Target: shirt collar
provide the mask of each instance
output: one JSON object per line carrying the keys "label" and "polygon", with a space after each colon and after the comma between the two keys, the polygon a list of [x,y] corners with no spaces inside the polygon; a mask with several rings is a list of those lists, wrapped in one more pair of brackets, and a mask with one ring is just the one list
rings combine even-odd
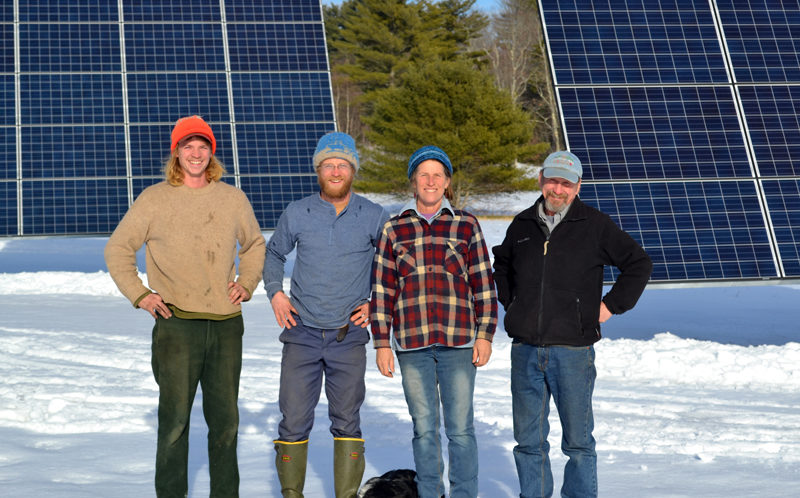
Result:
{"label": "shirt collar", "polygon": [[[317,201],[323,206],[333,209],[335,214],[335,206],[331,203],[325,200],[321,196],[321,192],[317,192],[316,197]],[[346,212],[351,204],[353,204],[354,197],[356,196],[355,192],[350,191],[350,197],[348,202],[342,210],[337,216],[340,216]]]}
{"label": "shirt collar", "polygon": [[[559,212],[556,212],[553,217],[553,227],[559,224],[566,216],[572,206],[573,202],[566,206],[566,208]],[[538,213],[539,217],[549,225],[549,218],[545,212],[544,207],[544,200],[538,206]]]}
{"label": "shirt collar", "polygon": [[[409,211],[412,211],[422,218],[425,218],[417,209],[416,199],[412,198],[411,200],[406,203],[400,211],[400,213],[405,213]],[[455,214],[453,209],[449,201],[446,197],[442,197],[442,202],[438,211],[434,215],[431,219],[438,217],[445,209],[454,215]]]}

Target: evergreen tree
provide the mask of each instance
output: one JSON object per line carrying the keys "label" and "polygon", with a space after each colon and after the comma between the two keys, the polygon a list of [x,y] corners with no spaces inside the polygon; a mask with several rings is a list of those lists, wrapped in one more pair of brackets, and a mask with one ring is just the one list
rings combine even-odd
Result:
{"label": "evergreen tree", "polygon": [[357,187],[368,191],[403,192],[408,189],[406,162],[411,153],[420,146],[431,144],[441,147],[450,156],[454,169],[453,185],[456,206],[463,206],[470,195],[476,193],[528,190],[535,188],[537,181],[515,165],[517,160],[526,158],[534,152],[528,144],[531,134],[531,123],[524,111],[517,107],[508,93],[497,89],[490,76],[479,71],[466,59],[438,60],[413,66],[399,78],[397,86],[374,92],[373,113],[365,120],[370,128],[366,136],[375,147],[362,149],[364,158]]}
{"label": "evergreen tree", "polygon": [[[328,7],[325,11],[326,33],[330,53],[337,57],[337,70],[349,75],[353,81],[359,83],[365,93],[394,85],[398,76],[413,63],[441,59],[452,59],[465,53],[470,39],[476,37],[489,21],[483,14],[471,10],[476,0],[447,0],[440,2],[397,0],[347,0],[339,7]],[[347,57],[338,58],[345,53]]]}
{"label": "evergreen tree", "polygon": [[489,24],[489,20],[482,12],[472,10],[476,0],[443,0],[439,2],[430,3],[424,11],[424,16],[431,23],[445,30],[444,39],[451,40],[462,54],[468,55],[472,58],[477,58],[483,56],[478,52],[472,53],[466,52],[471,40],[479,37]]}
{"label": "evergreen tree", "polygon": [[411,61],[433,57],[444,48],[441,33],[427,29],[423,22],[421,4],[404,0],[351,0],[342,3],[336,25],[328,28],[328,44],[335,52],[349,54],[349,59],[336,68],[361,86],[364,92],[392,86],[397,77]]}
{"label": "evergreen tree", "polygon": [[336,5],[327,5],[323,7],[324,23],[328,48],[328,52],[331,69],[331,82],[334,100],[334,109],[338,130],[350,134],[359,142],[363,141],[363,125],[361,121],[363,94],[362,88],[345,73],[340,68],[354,63],[355,57],[346,51],[338,51],[330,41],[341,37],[340,34],[344,28],[344,20],[353,15],[355,7],[353,2],[346,2],[340,6]]}

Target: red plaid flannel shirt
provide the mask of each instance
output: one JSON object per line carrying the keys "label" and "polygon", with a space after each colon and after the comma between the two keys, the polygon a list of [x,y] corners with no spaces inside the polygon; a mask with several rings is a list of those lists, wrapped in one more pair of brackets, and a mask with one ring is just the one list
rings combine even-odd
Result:
{"label": "red plaid flannel shirt", "polygon": [[406,210],[385,224],[377,248],[373,264],[374,279],[370,309],[373,342],[376,348],[391,346],[390,333],[393,328],[398,346],[403,349],[413,349],[438,344],[453,347],[467,344],[475,338],[492,340],[497,324],[497,303],[488,251],[477,219],[469,213],[444,209],[429,223],[412,210]]}

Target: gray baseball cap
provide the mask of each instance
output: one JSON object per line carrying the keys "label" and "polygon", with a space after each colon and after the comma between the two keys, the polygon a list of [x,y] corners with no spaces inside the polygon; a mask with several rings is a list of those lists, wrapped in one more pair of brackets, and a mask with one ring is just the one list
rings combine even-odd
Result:
{"label": "gray baseball cap", "polygon": [[568,151],[557,151],[549,155],[544,161],[542,171],[544,178],[562,178],[577,184],[582,176],[582,168],[580,159],[575,155]]}

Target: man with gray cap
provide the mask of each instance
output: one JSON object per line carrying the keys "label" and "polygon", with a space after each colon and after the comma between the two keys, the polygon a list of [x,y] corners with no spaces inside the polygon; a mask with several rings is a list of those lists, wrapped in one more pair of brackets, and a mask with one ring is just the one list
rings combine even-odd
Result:
{"label": "man with gray cap", "polygon": [[[600,325],[613,315],[625,312],[636,304],[651,274],[652,264],[644,249],[605,214],[585,204],[578,198],[582,173],[581,161],[571,152],[559,151],[547,156],[539,176],[542,195],[534,204],[513,218],[501,245],[493,247],[495,278],[499,300],[506,311],[504,326],[512,340],[511,363],[511,384],[514,436],[518,444],[513,450],[523,498],[552,496],[553,480],[549,462],[548,423],[550,396],[554,399],[562,427],[562,451],[568,457],[561,492],[563,497],[595,497],[598,493],[593,417],[591,399],[596,375],[594,343],[601,338]],[[620,273],[610,291],[602,296],[604,265],[616,266]]]}
{"label": "man with gray cap", "polygon": [[[334,439],[334,485],[336,498],[354,497],[360,485],[365,465],[359,412],[365,396],[366,343],[370,340],[366,327],[369,320],[370,270],[376,244],[388,214],[382,207],[352,192],[351,185],[359,164],[354,140],[345,133],[335,132],[324,135],[319,141],[313,159],[321,192],[292,202],[286,207],[268,244],[263,276],[266,291],[278,324],[284,329],[280,336],[283,346],[279,398],[279,405],[282,416],[275,445],[277,470],[283,497],[303,497],[309,436],[324,377],[332,435]],[[284,293],[283,284],[286,255],[297,248],[291,279],[291,298]]]}

